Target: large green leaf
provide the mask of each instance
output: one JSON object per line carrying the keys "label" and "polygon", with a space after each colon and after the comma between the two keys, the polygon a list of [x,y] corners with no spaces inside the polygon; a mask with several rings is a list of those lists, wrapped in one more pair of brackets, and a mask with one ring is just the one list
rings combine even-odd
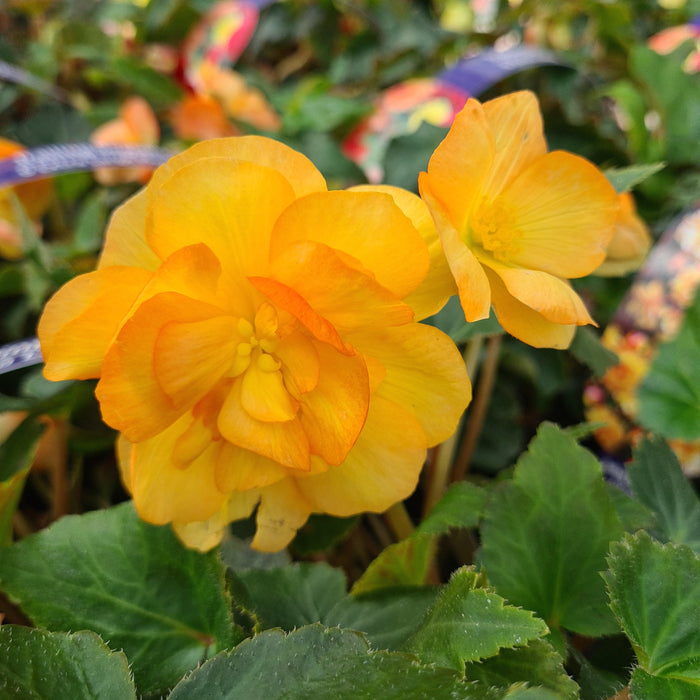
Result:
{"label": "large green leaf", "polygon": [[668,541],[689,546],[696,554],[700,555],[700,500],[682,471],[675,454],[663,440],[658,437],[644,440],[634,451],[634,461],[628,468],[630,484],[637,498],[655,514],[658,533],[664,541]]}
{"label": "large green leaf", "polygon": [[503,598],[488,589],[476,588],[476,574],[469,569],[463,568],[455,572],[428,612],[422,624],[404,645],[404,649],[415,653],[424,661],[463,672],[465,661],[474,661],[496,655],[500,649],[525,645],[530,641],[546,634],[548,630],[544,622],[528,611],[504,604]]}
{"label": "large green leaf", "polygon": [[686,440],[700,439],[700,292],[698,292],[692,305],[688,308],[680,331],[674,339],[662,345],[638,391],[640,422],[651,430],[659,433],[665,437]]}
{"label": "large green leaf", "polygon": [[328,627],[336,626],[357,630],[364,633],[373,649],[399,650],[406,641],[422,623],[428,610],[434,603],[440,589],[436,587],[411,587],[400,589],[384,589],[362,596],[347,596],[337,603],[321,620]]}
{"label": "large green leaf", "polygon": [[484,489],[468,482],[461,481],[451,485],[451,486],[416,529],[416,532],[421,533],[443,534],[454,528],[473,528],[477,526],[482,515],[489,493]]}
{"label": "large green leaf", "polygon": [[573,438],[552,424],[544,423],[515,468],[513,480],[497,488],[487,506],[482,527],[482,561],[492,585],[512,603],[534,611],[553,628],[560,627],[590,636],[615,633],[618,626],[608,607],[604,586],[598,573],[606,568],[605,559],[610,542],[621,537],[622,528],[604,483],[600,464],[592,454],[577,444]]}
{"label": "large green leaf", "polygon": [[694,683],[689,683],[681,679],[667,678],[662,678],[648,674],[640,668],[636,668],[632,673],[630,685],[630,692],[632,700],[696,700],[700,695],[700,687]]}
{"label": "large green leaf", "polygon": [[370,651],[361,633],[336,628],[328,629],[316,624],[301,628],[289,634],[276,630],[269,630],[243,642],[230,653],[223,653],[205,663],[175,687],[168,700],[241,700],[307,700],[311,698],[332,698],[336,700],[367,700],[378,698],[385,700],[458,700],[462,699],[497,700],[502,694],[474,688],[462,682],[459,675],[448,669],[422,665],[409,655],[382,651]]}
{"label": "large green leaf", "polygon": [[465,673],[466,679],[482,681],[486,686],[509,688],[512,684],[526,682],[531,686],[537,686],[547,688],[557,693],[558,697],[573,700],[578,698],[579,690],[578,686],[568,675],[563,666],[563,659],[546,640],[537,639],[531,641],[525,646],[513,649],[501,649],[496,656],[478,661],[467,663]]}
{"label": "large green leaf", "polygon": [[324,563],[297,563],[290,566],[272,569],[252,569],[232,574],[237,583],[233,588],[234,603],[247,612],[255,616],[260,629],[279,627],[287,631],[315,622],[321,622],[329,610],[346,595],[346,582],[343,572]]}
{"label": "large green leaf", "polygon": [[696,693],[700,693],[700,560],[687,546],[670,544],[663,545],[652,540],[648,534],[642,531],[632,536],[628,535],[621,541],[612,545],[609,559],[610,569],[605,575],[610,595],[611,606],[633,646],[641,668],[650,675],[681,680],[695,686]]}
{"label": "large green leaf", "polygon": [[205,554],[185,549],[168,527],[156,527],[145,524],[137,516],[130,502],[109,509],[61,519],[48,528],[0,551],[0,587],[38,625],[53,630],[68,631],[90,629],[101,635],[113,649],[123,649],[131,663],[138,689],[143,693],[159,691],[171,686],[205,658],[236,643],[229,602],[223,586],[223,571],[215,551]]}
{"label": "large green leaf", "polygon": [[4,624],[0,629],[0,697],[32,700],[66,698],[73,700],[99,700],[106,697],[112,700],[136,700],[136,694],[126,657],[122,652],[112,652],[94,632],[82,631],[72,634],[47,632],[43,630]]}

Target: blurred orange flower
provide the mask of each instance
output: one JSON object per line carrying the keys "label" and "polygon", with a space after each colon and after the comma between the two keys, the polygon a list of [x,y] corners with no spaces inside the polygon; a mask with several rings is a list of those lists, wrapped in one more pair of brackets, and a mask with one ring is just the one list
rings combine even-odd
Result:
{"label": "blurred orange flower", "polygon": [[[29,218],[35,225],[38,234],[42,231],[38,221],[46,211],[49,205],[53,192],[52,182],[47,179],[43,179],[7,187],[0,187],[0,258],[15,260],[21,258],[23,254],[23,240],[21,230],[21,224],[15,208],[15,197]],[[0,138],[0,160],[15,156],[25,150],[23,146],[15,142]]]}
{"label": "blurred orange flower", "polygon": [[[94,131],[90,140],[96,145],[149,146],[157,146],[160,136],[160,129],[155,115],[147,101],[137,95],[127,99],[120,109],[118,118],[102,125]],[[146,183],[154,169],[145,165],[125,168],[104,167],[96,169],[95,174],[97,181],[104,185],[112,185],[125,182],[137,182]]]}
{"label": "blurred orange flower", "polygon": [[219,102],[208,95],[188,94],[177,103],[171,112],[170,119],[175,134],[179,139],[194,141],[236,135],[238,132],[228,120]]}
{"label": "blurred orange flower", "polygon": [[171,523],[186,544],[203,549],[216,545],[229,521],[246,517],[258,506],[255,548],[272,551],[285,547],[312,511],[346,516],[364,511],[382,511],[413,492],[428,448],[450,436],[472,393],[461,356],[446,334],[415,321],[444,304],[450,292],[428,269],[441,254],[420,235],[436,238],[426,207],[417,196],[392,188],[328,192],[322,175],[304,156],[271,139],[248,136],[201,142],[157,169],[147,187],[114,212],[98,269],[68,282],[48,303],[38,326],[48,379],[100,377],[97,392],[105,422],[121,431],[119,453],[123,476],[142,518],[153,523]]}
{"label": "blurred orange flower", "polygon": [[624,275],[639,268],[649,252],[652,242],[652,238],[647,226],[637,213],[635,202],[631,193],[626,192],[619,195],[619,211],[615,224],[613,236],[607,249],[607,254],[603,263],[596,269],[594,274],[604,276],[613,276]]}
{"label": "blurred orange flower", "polygon": [[581,157],[562,151],[547,152],[537,98],[524,90],[482,104],[471,98],[430,160],[427,171],[419,176],[420,193],[431,210],[449,265],[458,287],[461,304],[468,322],[488,317],[491,304],[504,330],[532,346],[566,348],[570,343],[577,325],[593,323],[583,303],[566,280],[590,274],[603,262],[619,208],[616,192],[598,169]]}

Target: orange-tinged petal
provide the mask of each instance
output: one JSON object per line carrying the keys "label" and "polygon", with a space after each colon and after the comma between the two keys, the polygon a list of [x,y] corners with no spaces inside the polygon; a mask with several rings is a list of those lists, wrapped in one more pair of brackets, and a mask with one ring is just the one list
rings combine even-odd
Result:
{"label": "orange-tinged petal", "polygon": [[413,321],[413,310],[394,294],[366,274],[345,264],[338,254],[326,245],[309,241],[299,241],[289,245],[271,263],[271,276],[283,283],[301,295],[318,314],[331,323],[340,335],[348,331],[373,326],[401,325]]}
{"label": "orange-tinged petal", "polygon": [[262,551],[273,552],[279,551],[289,544],[298,530],[307,520],[311,512],[311,508],[307,500],[297,487],[296,482],[292,479],[285,479],[261,490],[261,499],[256,518],[257,530],[251,545],[255,549]]}
{"label": "orange-tinged petal", "polygon": [[[568,282],[545,272],[511,267],[492,260],[484,261],[484,265],[501,279],[509,294],[553,323],[582,325],[595,324],[581,299]],[[493,287],[494,274],[489,274],[489,279]]]}
{"label": "orange-tinged petal", "polygon": [[204,396],[231,368],[238,343],[242,340],[238,335],[236,318],[229,316],[218,316],[194,322],[168,322],[161,329],[154,344],[153,366],[158,383],[171,400],[174,408],[178,409],[191,406]]}
{"label": "orange-tinged petal", "polygon": [[560,277],[575,278],[589,274],[603,261],[613,230],[618,211],[617,195],[605,176],[591,163],[582,158],[566,152],[554,151],[538,159],[519,175],[501,194],[499,201],[518,236],[515,253],[508,255],[508,263],[546,272]]}
{"label": "orange-tinged petal", "polygon": [[361,353],[373,358],[384,367],[384,378],[377,390],[377,395],[389,400],[409,411],[421,423],[429,446],[437,444],[452,435],[464,410],[471,400],[471,386],[461,355],[450,338],[434,327],[421,324],[413,324],[399,328],[388,328],[383,331],[356,335],[351,337]]}
{"label": "orange-tinged petal", "polygon": [[226,526],[233,521],[249,517],[260,497],[259,490],[252,490],[241,492],[235,492],[229,495],[228,499],[216,513],[205,521],[182,523],[174,523],[172,527],[185,546],[203,551],[207,551],[219,544],[224,534]]}
{"label": "orange-tinged petal", "polygon": [[144,270],[122,267],[110,267],[79,276],[62,287],[47,303],[38,326],[38,332],[45,361],[44,375],[51,380],[96,378],[100,376],[103,357],[123,320],[139,295],[151,278],[151,273]]}
{"label": "orange-tinged petal", "polygon": [[[163,326],[170,321],[185,323],[206,320],[220,315],[219,309],[174,292],[159,294],[141,304],[135,312],[124,325],[104,358],[101,378],[96,390],[105,422],[123,433],[131,442],[138,442],[152,437],[173,423],[183,412],[183,406],[177,408],[158,382],[153,361],[156,342]],[[195,403],[196,397],[192,397],[191,405]]]}
{"label": "orange-tinged petal", "polygon": [[229,442],[266,457],[292,469],[309,470],[309,442],[298,418],[283,422],[264,422],[255,419],[243,408],[241,395],[242,391],[241,381],[235,381],[219,412],[218,427],[221,433]]}
{"label": "orange-tinged petal", "polygon": [[124,265],[142,268],[148,270],[155,270],[162,262],[153,250],[149,247],[145,237],[145,224],[147,209],[147,199],[145,190],[141,190],[113,211],[105,237],[105,242],[98,266],[99,268],[115,265]]}
{"label": "orange-tinged petal", "polygon": [[315,338],[330,345],[340,352],[347,355],[354,354],[354,350],[345,344],[335,328],[331,323],[316,312],[302,296],[288,286],[270,278],[262,277],[248,277],[251,284],[277,306],[291,314],[311,332]]}
{"label": "orange-tinged petal", "polygon": [[314,241],[351,256],[374,275],[379,283],[401,298],[413,291],[425,277],[429,264],[429,256],[424,242],[411,222],[388,195],[376,192],[359,192],[337,191],[310,195],[297,201],[284,211],[275,226],[270,243],[271,259],[275,259],[292,243],[298,241]]}
{"label": "orange-tinged petal", "polygon": [[319,355],[313,342],[302,330],[297,330],[285,336],[284,341],[280,343],[275,351],[276,355],[282,363],[282,370],[286,386],[293,396],[300,398],[301,394],[308,392],[315,388],[318,383],[320,371]]}
{"label": "orange-tinged petal", "polygon": [[[427,176],[420,175],[426,182],[421,187],[421,194],[424,198],[423,187],[428,186],[436,199],[442,204],[449,220],[458,232],[465,232],[468,218],[474,206],[481,196],[488,174],[493,162],[495,145],[493,136],[482,106],[476,99],[469,99],[460,113],[456,116],[450,131],[431,156],[427,170]],[[433,210],[431,203],[427,201],[429,208]]]}
{"label": "orange-tinged petal", "polygon": [[460,237],[443,208],[433,195],[428,178],[422,172],[419,177],[420,193],[430,210],[436,225],[448,264],[457,286],[461,305],[468,323],[489,317],[491,303],[491,294],[488,280],[479,262],[471,250]]}
{"label": "orange-tinged petal", "polygon": [[543,124],[536,96],[527,90],[507,94],[484,103],[483,108],[488,126],[494,138],[495,154],[488,181],[485,185],[484,192],[488,198],[494,198],[524,169],[548,151],[543,132]]}
{"label": "orange-tinged petal", "polygon": [[300,421],[309,440],[311,452],[322,457],[329,464],[335,465],[341,463],[357,439],[365,423],[369,402],[369,384],[367,368],[361,355],[350,356],[342,355],[327,345],[317,342],[316,347],[320,364],[320,372],[317,385],[314,389],[300,397],[301,406]]}
{"label": "orange-tinged petal", "polygon": [[355,445],[344,462],[323,473],[297,479],[298,488],[308,500],[313,510],[343,517],[366,511],[380,512],[410,495],[415,488],[426,454],[426,439],[420,424],[409,411],[396,404],[380,397],[373,397],[365,426]]}
{"label": "orange-tinged petal", "polygon": [[488,272],[492,287],[494,307],[498,320],[507,333],[534,347],[564,349],[569,346],[575,333],[576,325],[564,325],[547,320],[540,314],[524,304],[510,294],[501,280],[494,272]]}
{"label": "orange-tinged petal", "polygon": [[146,233],[149,244],[163,260],[178,249],[205,240],[219,261],[232,286],[241,285],[246,275],[259,274],[267,269],[270,235],[273,225],[280,214],[294,199],[294,192],[285,178],[274,170],[258,165],[221,158],[206,158],[191,163],[178,170],[156,188],[148,188],[151,218]]}
{"label": "orange-tinged petal", "polygon": [[398,187],[382,185],[360,185],[349,189],[353,191],[374,191],[383,192],[392,196],[396,204],[411,221],[427,245],[430,259],[429,270],[423,282],[403,300],[414,310],[415,320],[421,320],[438,312],[451,296],[455,295],[458,291],[447,262],[435,225],[425,202],[418,195]]}
{"label": "orange-tinged petal", "polygon": [[156,189],[175,172],[193,162],[213,157],[250,162],[276,170],[286,178],[292,187],[297,198],[310,193],[326,191],[326,184],[324,178],[310,160],[300,153],[276,140],[253,135],[228,138],[212,139],[196,144],[182,153],[175,156],[155,171],[149,185],[149,189]]}
{"label": "orange-tinged petal", "polygon": [[288,475],[288,470],[277,462],[258,454],[224,441],[217,459],[215,477],[218,488],[223,492],[242,491],[267,486],[284,478]]}
{"label": "orange-tinged petal", "polygon": [[178,439],[190,423],[192,414],[185,414],[172,425],[152,438],[130,445],[130,485],[136,508],[140,516],[149,523],[164,524],[170,522],[203,521],[215,514],[226,500],[226,496],[217,488],[214,477],[216,456],[220,445],[214,443],[184,469],[178,468],[170,458]]}
{"label": "orange-tinged petal", "polygon": [[281,364],[270,355],[265,353],[255,353],[241,380],[241,403],[246,412],[254,419],[265,422],[281,422],[293,420],[297,413],[299,406],[298,402],[291,396],[285,387],[282,374],[280,370]]}

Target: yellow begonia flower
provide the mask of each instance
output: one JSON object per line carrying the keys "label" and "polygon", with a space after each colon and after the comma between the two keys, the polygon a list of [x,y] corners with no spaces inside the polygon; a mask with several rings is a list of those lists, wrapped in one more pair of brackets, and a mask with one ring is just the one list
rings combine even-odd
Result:
{"label": "yellow begonia flower", "polygon": [[612,239],[607,249],[607,254],[603,263],[595,270],[594,274],[602,276],[618,276],[625,275],[638,269],[644,261],[652,245],[652,238],[647,226],[637,213],[635,202],[631,193],[626,192],[619,195],[619,213],[615,223],[614,232]]}
{"label": "yellow begonia flower", "polygon": [[505,331],[533,346],[563,348],[570,344],[576,326],[593,323],[584,305],[567,280],[589,274],[603,262],[619,208],[616,193],[602,173],[585,159],[562,151],[547,152],[538,102],[532,93],[524,91],[510,94],[482,104],[471,98],[431,157],[427,171],[419,176],[420,191],[433,216],[468,323],[488,317],[491,305]]}
{"label": "yellow begonia flower", "polygon": [[429,214],[421,198],[393,187],[329,192],[322,176],[306,157],[275,141],[254,135],[201,142],[156,170],[148,186],[113,213],[98,270],[72,279],[48,302],[38,327],[48,379],[101,378],[96,389],[104,420],[122,433],[117,448],[123,477],[142,518],[155,524],[171,523],[186,544],[204,549],[216,545],[229,521],[249,516],[258,505],[254,547],[272,552],[285,546],[313,512],[347,516],[364,511],[383,511],[414,490],[427,448],[449,437],[472,394],[462,358],[451,340],[436,328],[415,322],[441,308],[453,290],[428,268],[432,259],[442,264]]}

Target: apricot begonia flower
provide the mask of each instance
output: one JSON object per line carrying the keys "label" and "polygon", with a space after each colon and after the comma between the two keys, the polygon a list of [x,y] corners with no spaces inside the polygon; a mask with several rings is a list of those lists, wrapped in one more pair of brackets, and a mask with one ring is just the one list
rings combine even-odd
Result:
{"label": "apricot begonia flower", "polygon": [[618,211],[617,193],[593,164],[575,155],[560,151],[547,152],[537,98],[524,90],[483,103],[470,99],[431,158],[426,172],[419,175],[420,192],[431,211],[457,288],[467,322],[487,318],[492,305],[504,330],[532,346],[563,348],[570,344],[576,326],[593,323],[586,308],[567,280],[589,274],[604,261]]}
{"label": "apricot begonia flower", "polygon": [[48,379],[101,378],[96,389],[104,420],[122,433],[117,447],[123,476],[141,516],[151,523],[172,523],[185,543],[203,549],[216,545],[229,521],[250,516],[257,504],[255,548],[271,551],[284,547],[313,511],[340,516],[385,509],[412,493],[428,448],[450,436],[472,393],[461,356],[449,338],[433,327],[415,322],[443,305],[451,291],[429,271],[430,257],[440,258],[420,234],[435,238],[427,208],[416,195],[393,188],[328,191],[322,175],[304,156],[277,142],[257,135],[200,142],[156,170],[148,186],[113,213],[98,269],[68,282],[48,303],[38,326]]}
{"label": "apricot begonia flower", "polygon": [[[48,208],[53,192],[52,182],[48,178],[5,187],[0,187],[0,258],[13,260],[21,258],[23,254],[23,242],[21,224],[13,197],[16,197],[27,216],[35,225],[38,233],[42,232],[38,222]],[[25,150],[23,146],[10,140],[0,138],[0,160],[18,155]]]}
{"label": "apricot begonia flower", "polygon": [[[160,128],[156,117],[147,101],[140,97],[134,96],[127,99],[120,108],[118,118],[103,124],[94,131],[90,140],[96,145],[147,146],[157,146],[160,136]],[[135,166],[122,168],[104,167],[95,169],[95,177],[100,184],[107,185],[112,185],[125,182],[138,182],[145,183],[151,175],[153,168],[146,166]]]}
{"label": "apricot begonia flower", "polygon": [[639,268],[644,261],[651,247],[652,239],[649,229],[637,213],[635,202],[631,193],[626,192],[619,194],[619,212],[615,224],[613,236],[607,249],[607,254],[603,263],[593,273],[602,276],[616,276],[625,275]]}

